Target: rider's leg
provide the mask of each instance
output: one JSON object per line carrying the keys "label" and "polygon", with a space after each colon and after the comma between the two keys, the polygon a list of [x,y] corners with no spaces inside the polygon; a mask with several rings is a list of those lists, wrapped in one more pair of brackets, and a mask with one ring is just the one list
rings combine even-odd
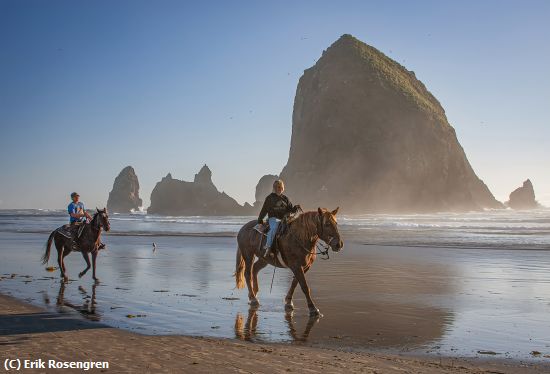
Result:
{"label": "rider's leg", "polygon": [[264,249],[264,257],[268,255],[270,253],[275,235],[277,231],[278,225],[280,224],[280,220],[274,217],[270,217],[268,220],[269,224],[269,231],[267,235],[266,245]]}

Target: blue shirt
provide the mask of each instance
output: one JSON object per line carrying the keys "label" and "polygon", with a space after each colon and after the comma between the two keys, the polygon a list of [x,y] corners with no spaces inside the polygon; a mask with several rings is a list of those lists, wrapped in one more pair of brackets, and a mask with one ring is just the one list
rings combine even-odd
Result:
{"label": "blue shirt", "polygon": [[[83,203],[81,202],[76,203],[72,202],[68,205],[68,211],[69,215],[72,213],[76,214],[77,213],[83,213],[85,209]],[[70,223],[76,222],[80,222],[81,220],[85,218],[85,217],[80,218],[80,219],[70,216]]]}

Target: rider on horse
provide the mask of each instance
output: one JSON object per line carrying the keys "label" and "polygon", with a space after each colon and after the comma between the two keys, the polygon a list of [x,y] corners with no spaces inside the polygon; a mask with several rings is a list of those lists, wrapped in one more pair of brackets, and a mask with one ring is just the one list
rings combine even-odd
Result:
{"label": "rider on horse", "polygon": [[76,191],[70,194],[72,202],[68,206],[68,213],[70,217],[70,225],[77,225],[84,222],[86,220],[91,220],[92,218],[88,212],[86,211],[83,203],[78,200],[80,196]]}
{"label": "rider on horse", "polygon": [[[68,206],[68,212],[70,219],[70,225],[73,226],[77,225],[80,226],[77,232],[77,237],[73,239],[73,249],[77,250],[77,241],[81,234],[85,223],[92,220],[92,218],[88,212],[86,211],[83,203],[78,200],[80,196],[76,191],[70,194],[72,202]],[[101,249],[105,248],[105,244],[100,243],[97,249]]]}
{"label": "rider on horse", "polygon": [[258,218],[258,224],[263,225],[263,220],[267,213],[268,218],[269,230],[267,236],[266,244],[263,249],[263,257],[266,257],[271,251],[274,238],[277,232],[278,227],[282,219],[290,213],[295,213],[301,209],[300,205],[293,205],[288,198],[288,197],[283,194],[284,190],[284,184],[282,180],[278,179],[273,184],[273,192],[266,197]]}

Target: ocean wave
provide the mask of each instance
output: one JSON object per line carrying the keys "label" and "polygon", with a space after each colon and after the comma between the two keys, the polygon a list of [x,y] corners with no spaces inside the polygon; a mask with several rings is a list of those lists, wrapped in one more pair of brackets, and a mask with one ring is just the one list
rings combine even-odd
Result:
{"label": "ocean wave", "polygon": [[[102,234],[108,236],[124,236],[131,237],[133,236],[138,237],[142,236],[153,237],[235,237],[238,232],[234,231],[201,232],[183,232],[161,231],[109,231]],[[0,232],[24,234],[41,234],[48,235],[54,230],[34,229],[2,229]]]}
{"label": "ocean wave", "polygon": [[[550,240],[550,209],[539,209],[531,211],[504,210],[484,212],[421,214],[398,215],[394,214],[368,214],[352,216],[343,215],[338,217],[340,230],[344,238],[357,241],[371,240],[376,243],[397,243],[401,245],[418,245],[427,243],[431,246],[444,246],[448,243],[459,243],[459,247],[482,247],[499,248],[508,247],[535,248],[547,247]],[[148,237],[235,237],[242,225],[256,217],[230,216],[168,216],[150,215],[143,212],[111,215],[111,231],[107,236]],[[62,210],[0,210],[0,232],[48,234],[54,229],[67,221],[66,212]]]}

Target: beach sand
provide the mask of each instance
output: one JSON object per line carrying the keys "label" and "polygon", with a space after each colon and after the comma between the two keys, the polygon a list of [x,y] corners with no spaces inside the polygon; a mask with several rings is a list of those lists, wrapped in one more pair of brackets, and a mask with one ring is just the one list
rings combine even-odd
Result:
{"label": "beach sand", "polygon": [[[349,353],[328,349],[278,344],[260,344],[223,339],[177,336],[145,336],[109,327],[96,322],[87,321],[76,315],[58,314],[27,304],[5,295],[0,295],[0,344],[2,348],[0,355],[1,362],[8,358],[72,361],[109,361],[109,372],[192,372],[196,373],[209,372],[271,373],[280,372],[321,372],[325,373],[346,372],[385,373],[542,373],[546,368],[536,363],[521,364],[516,361],[488,361],[425,357],[409,357],[393,355],[368,353]],[[106,369],[94,369],[97,373]],[[39,372],[42,370],[26,370],[32,372]]]}

